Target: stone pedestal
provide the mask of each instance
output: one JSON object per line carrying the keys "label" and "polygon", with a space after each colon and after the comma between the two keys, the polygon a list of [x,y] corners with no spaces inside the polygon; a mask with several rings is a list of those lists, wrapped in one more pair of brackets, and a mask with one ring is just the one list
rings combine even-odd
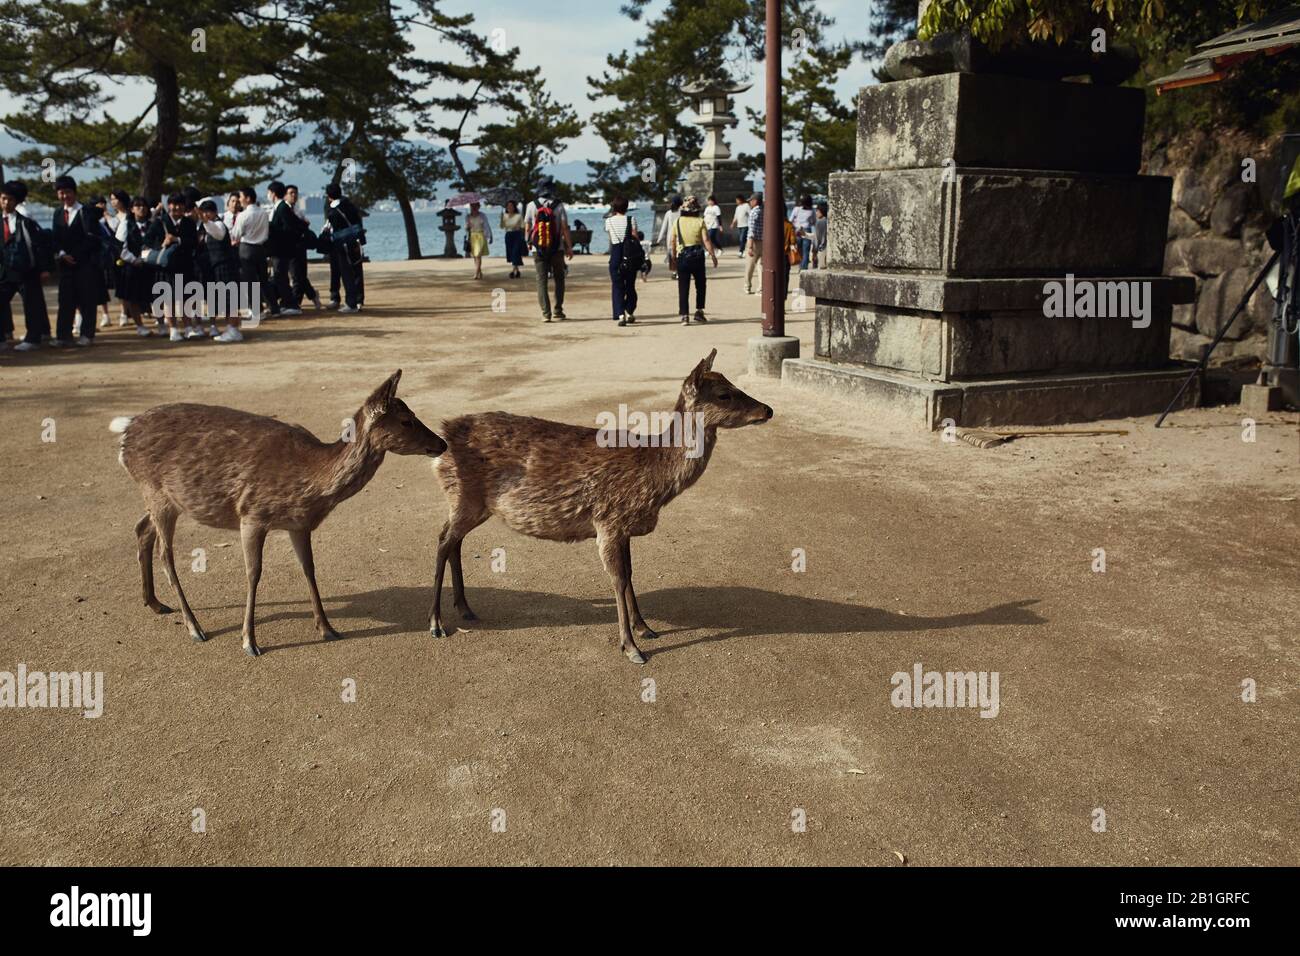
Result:
{"label": "stone pedestal", "polygon": [[[949,73],[871,86],[860,91],[856,169],[831,176],[828,268],[800,276],[800,286],[817,299],[814,356],[783,363],[786,381],[849,395],[933,429],[949,418],[963,426],[1054,423],[1159,412],[1175,394],[1187,367],[1168,361],[1172,308],[1192,299],[1193,279],[1161,276],[1172,180],[1139,174],[1144,102],[1141,90],[973,73]],[[1073,290],[1091,289],[1092,312],[1077,298],[1063,314],[1054,306]]]}
{"label": "stone pedestal", "polygon": [[783,362],[787,359],[796,358],[800,355],[800,340],[795,336],[758,336],[747,339],[748,353],[748,372],[752,375],[781,378]]}

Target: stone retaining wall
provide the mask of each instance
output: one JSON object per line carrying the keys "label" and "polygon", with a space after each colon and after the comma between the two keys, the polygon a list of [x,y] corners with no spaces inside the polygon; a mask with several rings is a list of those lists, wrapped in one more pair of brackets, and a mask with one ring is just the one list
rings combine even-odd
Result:
{"label": "stone retaining wall", "polygon": [[[1279,173],[1278,139],[1258,140],[1241,134],[1209,135],[1197,133],[1146,150],[1143,172],[1174,177],[1165,260],[1165,273],[1195,277],[1197,295],[1192,303],[1174,306],[1171,356],[1197,361],[1272,253],[1263,234],[1269,219],[1266,200],[1273,195]],[[1274,301],[1262,284],[1213,354],[1211,366],[1245,366],[1257,364],[1266,352],[1267,333]],[[1255,182],[1243,181],[1243,163],[1247,159],[1255,160]]]}

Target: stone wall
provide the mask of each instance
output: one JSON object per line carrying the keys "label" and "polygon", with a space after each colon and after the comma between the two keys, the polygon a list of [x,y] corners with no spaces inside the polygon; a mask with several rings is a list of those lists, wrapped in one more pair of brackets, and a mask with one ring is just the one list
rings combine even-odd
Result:
{"label": "stone wall", "polygon": [[[1143,172],[1174,177],[1165,260],[1165,273],[1196,278],[1196,301],[1174,307],[1171,356],[1197,361],[1272,253],[1263,232],[1271,217],[1267,208],[1279,175],[1278,139],[1261,140],[1241,134],[1194,134],[1147,148]],[[1211,366],[1254,366],[1264,357],[1274,301],[1262,284],[1211,357]],[[1255,159],[1256,182],[1243,182],[1243,159]]]}

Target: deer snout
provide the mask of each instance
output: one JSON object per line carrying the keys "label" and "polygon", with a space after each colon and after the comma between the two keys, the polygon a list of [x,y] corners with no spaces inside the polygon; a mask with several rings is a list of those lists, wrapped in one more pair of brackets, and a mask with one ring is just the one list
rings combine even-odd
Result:
{"label": "deer snout", "polygon": [[750,423],[761,423],[769,420],[773,417],[774,413],[773,409],[768,405],[760,403],[751,413],[749,419]]}
{"label": "deer snout", "polygon": [[434,433],[430,433],[430,440],[426,449],[426,453],[431,457],[436,458],[441,456],[447,449],[447,443],[439,436]]}

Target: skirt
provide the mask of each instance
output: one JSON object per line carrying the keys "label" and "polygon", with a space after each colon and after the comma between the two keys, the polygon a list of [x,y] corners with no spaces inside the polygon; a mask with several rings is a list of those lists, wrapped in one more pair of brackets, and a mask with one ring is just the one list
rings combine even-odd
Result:
{"label": "skirt", "polygon": [[505,231],[505,252],[508,262],[516,267],[521,267],[526,250],[525,234],[523,230]]}
{"label": "skirt", "polygon": [[482,257],[488,255],[488,245],[485,234],[480,232],[471,232],[469,235],[469,255],[472,257]]}

